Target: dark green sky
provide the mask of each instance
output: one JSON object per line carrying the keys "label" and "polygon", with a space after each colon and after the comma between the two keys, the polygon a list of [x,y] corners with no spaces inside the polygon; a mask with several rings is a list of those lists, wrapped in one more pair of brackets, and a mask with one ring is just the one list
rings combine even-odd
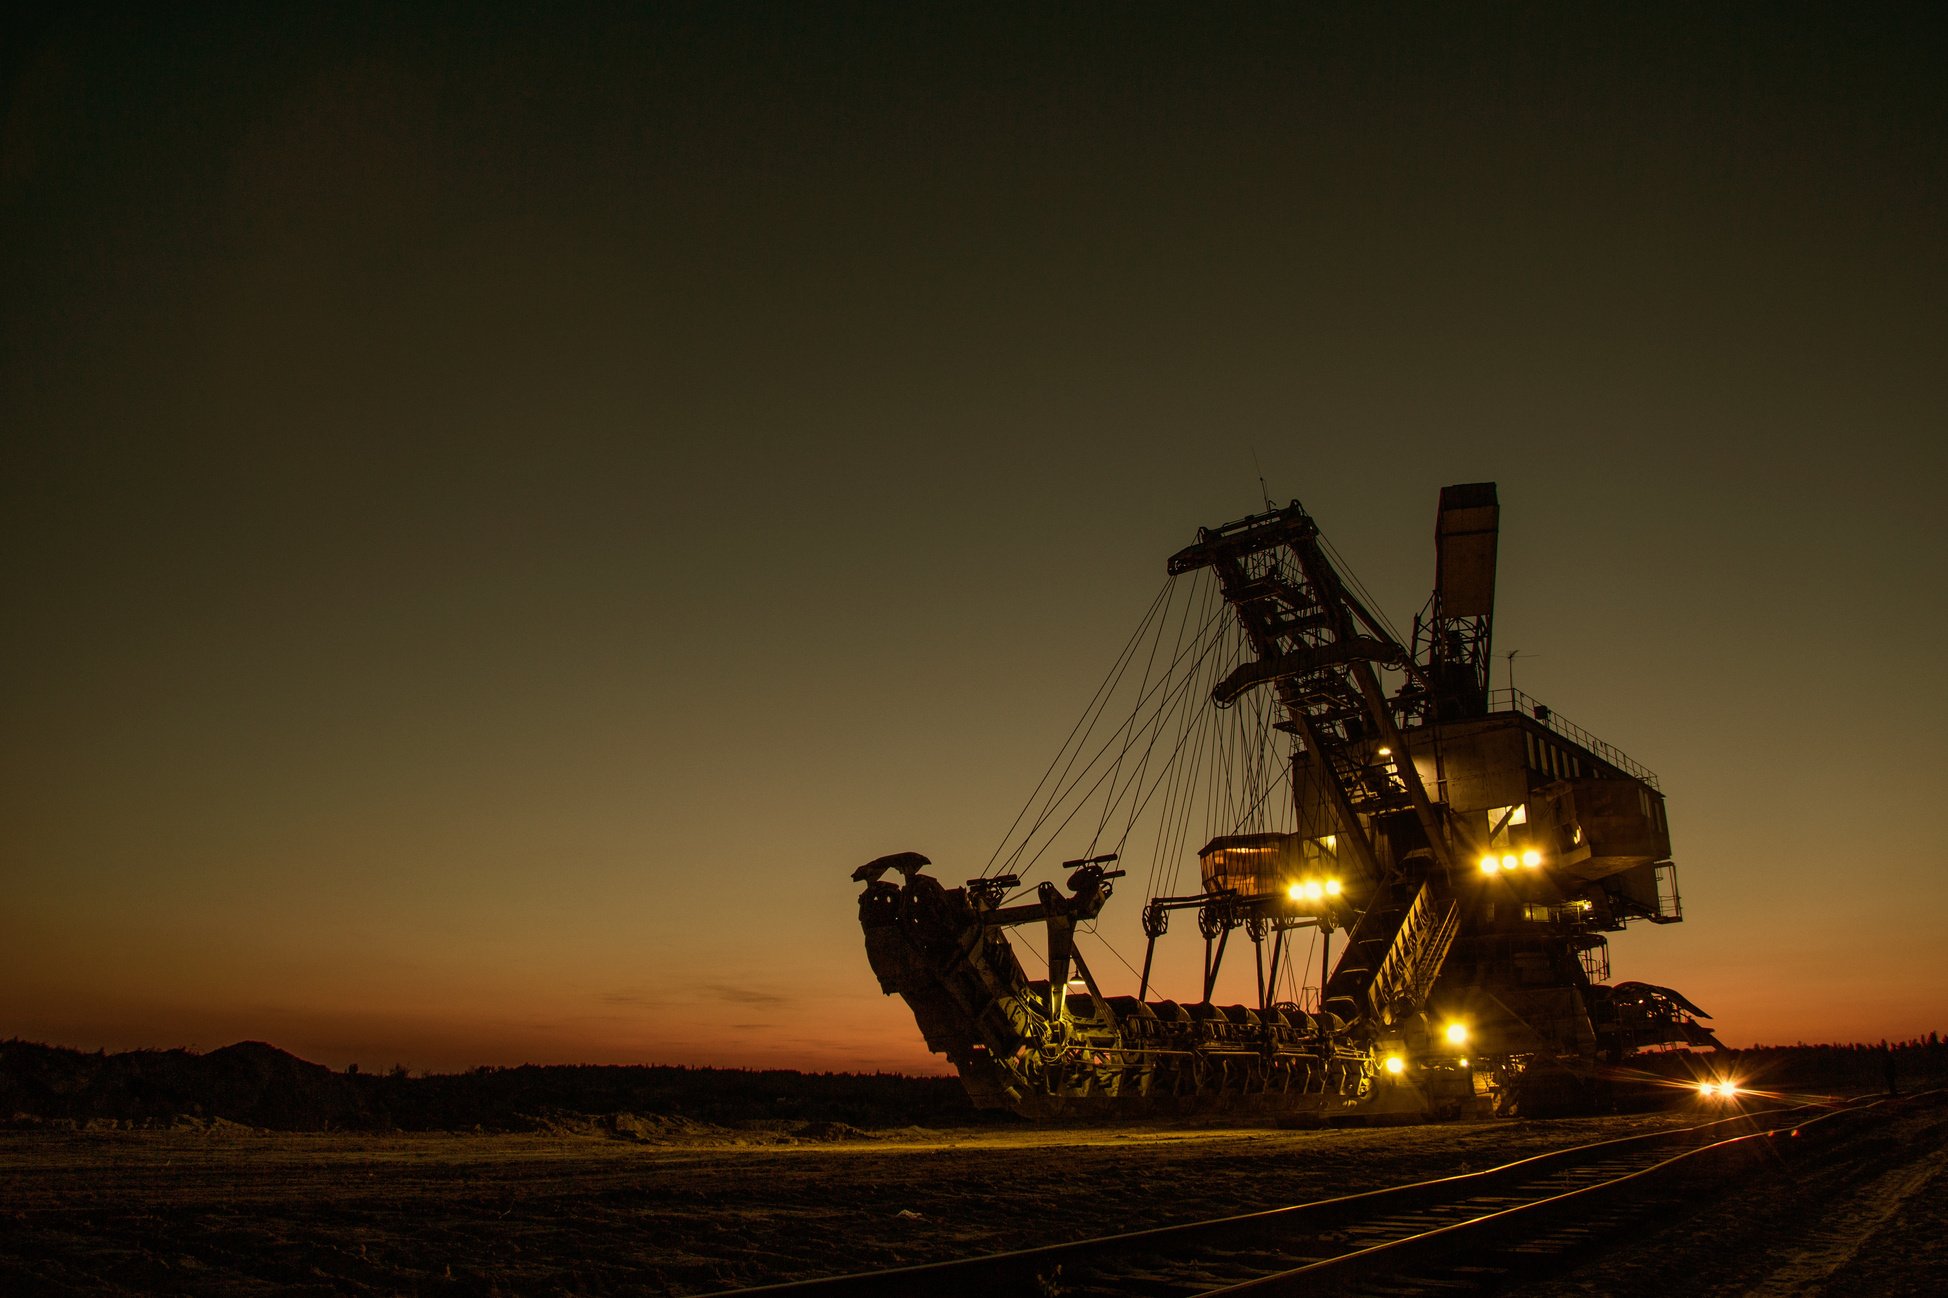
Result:
{"label": "dark green sky", "polygon": [[[236,6],[67,10],[8,20],[0,165],[0,581],[0,1032],[93,1047],[266,1038],[321,1059],[451,1066],[548,1058],[918,1067],[925,1051],[902,1005],[879,998],[859,946],[847,871],[870,855],[917,848],[957,878],[978,870],[1155,589],[1170,551],[1272,494],[1303,499],[1398,623],[1426,597],[1437,488],[1493,478],[1504,502],[1499,646],[1525,650],[1519,683],[1661,773],[1689,921],[1617,940],[1617,976],[1672,983],[1717,1014],[1728,1041],[1903,1035],[1948,1026],[1941,685],[1948,137],[1942,21],[1926,6],[735,6],[559,7]],[[1140,898],[1119,897],[1103,932],[1133,951]]]}

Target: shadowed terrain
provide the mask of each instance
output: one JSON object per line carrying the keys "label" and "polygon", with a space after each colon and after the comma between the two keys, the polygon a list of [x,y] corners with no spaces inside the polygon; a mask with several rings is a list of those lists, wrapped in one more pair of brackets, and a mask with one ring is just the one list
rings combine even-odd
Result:
{"label": "shadowed terrain", "polygon": [[335,1072],[261,1042],[242,1042],[202,1054],[180,1049],[96,1054],[16,1040],[0,1043],[0,1117],[20,1124],[168,1125],[182,1120],[227,1122],[278,1131],[501,1131],[556,1130],[577,1115],[656,1116],[665,1122],[726,1125],[756,1122],[866,1127],[954,1126],[1005,1121],[973,1110],[957,1080],[881,1074],[829,1074],[652,1066],[524,1066],[418,1077]]}

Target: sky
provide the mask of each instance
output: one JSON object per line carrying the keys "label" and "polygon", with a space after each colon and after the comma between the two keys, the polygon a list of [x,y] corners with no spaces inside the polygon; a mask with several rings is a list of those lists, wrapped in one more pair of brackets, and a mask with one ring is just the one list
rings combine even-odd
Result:
{"label": "sky", "polygon": [[[1438,488],[1492,479],[1503,503],[1496,648],[1520,650],[1517,684],[1658,772],[1667,798],[1686,922],[1614,936],[1614,975],[1675,986],[1712,1013],[1727,1043],[1900,1038],[1948,1028],[1948,863],[1942,846],[1948,357],[1948,119],[1942,19],[1927,6],[545,6],[355,4],[10,10],[0,66],[0,1035],[107,1049],[266,1040],[331,1066],[613,1061],[939,1072],[902,1002],[881,996],[864,958],[849,871],[875,855],[919,850],[951,881],[978,874],[1195,529],[1298,497],[1397,625],[1427,598]],[[1084,948],[1113,990],[1141,949],[1136,889],[1125,889]]]}

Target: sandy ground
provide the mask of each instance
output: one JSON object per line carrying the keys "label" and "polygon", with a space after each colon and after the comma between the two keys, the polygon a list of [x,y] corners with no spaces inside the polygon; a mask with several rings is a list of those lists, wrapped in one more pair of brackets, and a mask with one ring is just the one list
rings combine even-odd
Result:
{"label": "sandy ground", "polygon": [[1886,1125],[1784,1169],[1782,1175],[1756,1179],[1697,1202],[1665,1224],[1602,1249],[1577,1271],[1516,1291],[1517,1298],[1601,1298],[1608,1295],[1682,1295],[1686,1298],[1854,1298],[1858,1295],[1922,1298],[1948,1292],[1948,1110],[1937,1100],[1901,1113]]}
{"label": "sandy ground", "polygon": [[[1698,1120],[1695,1113],[1614,1118],[1317,1131],[1181,1128],[905,1132],[833,1142],[762,1131],[611,1134],[361,1136],[272,1134],[225,1126],[207,1131],[0,1132],[0,1290],[12,1293],[689,1294],[781,1279],[883,1267],[1260,1208],[1498,1164],[1544,1149]],[[1942,1233],[1940,1145],[1934,1161],[1892,1160],[1833,1249],[1892,1230]],[[1833,1274],[1819,1241],[1804,1237],[1811,1273]]]}

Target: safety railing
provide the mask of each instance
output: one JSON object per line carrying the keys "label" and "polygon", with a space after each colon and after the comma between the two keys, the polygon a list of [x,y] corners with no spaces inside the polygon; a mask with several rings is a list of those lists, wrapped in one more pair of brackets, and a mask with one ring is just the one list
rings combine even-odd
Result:
{"label": "safety railing", "polygon": [[1657,775],[1623,752],[1558,714],[1551,708],[1523,692],[1509,688],[1490,691],[1490,712],[1518,712],[1529,717],[1549,730],[1577,744],[1617,769],[1638,779],[1653,789],[1661,790]]}

